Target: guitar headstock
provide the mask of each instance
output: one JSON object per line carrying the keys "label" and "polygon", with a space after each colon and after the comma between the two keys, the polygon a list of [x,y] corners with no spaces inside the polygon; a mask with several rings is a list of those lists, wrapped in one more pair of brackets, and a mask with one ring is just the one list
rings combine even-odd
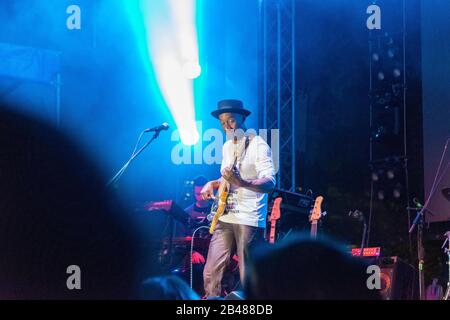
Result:
{"label": "guitar headstock", "polygon": [[314,206],[311,212],[309,219],[310,222],[316,222],[321,218],[322,214],[321,206],[323,201],[323,197],[322,196],[318,196],[315,201]]}
{"label": "guitar headstock", "polygon": [[283,198],[279,197],[275,199],[273,205],[270,218],[271,221],[278,220],[280,217],[280,206]]}

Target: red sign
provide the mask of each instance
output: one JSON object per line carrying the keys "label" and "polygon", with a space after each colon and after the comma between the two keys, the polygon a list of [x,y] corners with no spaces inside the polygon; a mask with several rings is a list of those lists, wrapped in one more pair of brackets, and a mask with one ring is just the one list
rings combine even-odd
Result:
{"label": "red sign", "polygon": [[[363,257],[376,257],[380,256],[381,251],[381,247],[372,247],[368,248],[364,248],[363,251]],[[361,256],[361,249],[359,248],[353,248],[351,252],[352,252],[352,256]]]}

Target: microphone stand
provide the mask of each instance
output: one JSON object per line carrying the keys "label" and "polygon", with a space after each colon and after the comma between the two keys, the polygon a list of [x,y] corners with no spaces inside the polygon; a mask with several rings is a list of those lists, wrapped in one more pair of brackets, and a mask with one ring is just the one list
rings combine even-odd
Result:
{"label": "microphone stand", "polygon": [[[450,231],[449,231],[444,235],[447,237],[442,247],[447,255],[448,257],[448,262],[447,260],[449,274],[448,276],[449,278],[447,283],[447,287],[443,300],[449,300],[450,298]],[[448,248],[445,248],[446,243],[448,244]]]}
{"label": "microphone stand", "polygon": [[365,219],[363,215],[363,232],[361,246],[360,257],[364,256],[364,252],[363,252],[366,245],[366,240],[367,228],[367,224]]}
{"label": "microphone stand", "polygon": [[418,261],[419,283],[419,300],[424,300],[424,267],[424,259],[423,236],[423,229],[424,215],[423,217],[424,212],[423,208],[418,211],[413,223],[409,231],[409,234],[413,232],[415,226],[417,225],[417,249]]}
{"label": "microphone stand", "polygon": [[[160,134],[160,130],[159,130],[154,133],[154,134],[152,138],[142,147],[136,152],[134,150],[131,157],[123,166],[114,176],[107,184],[107,188],[111,185],[116,184],[120,178],[124,173],[132,161],[148,147],[159,135]],[[139,144],[139,139],[138,142]]]}
{"label": "microphone stand", "polygon": [[[423,236],[423,232],[424,214],[429,204],[431,199],[444,176],[446,169],[439,178],[439,175],[447,148],[450,139],[447,139],[440,161],[434,180],[433,184],[427,199],[423,207],[421,206],[409,230],[409,233],[412,233],[417,224],[417,246],[418,260],[419,282],[419,299],[424,301],[424,257]],[[446,167],[447,168],[449,166],[450,162]],[[408,210],[411,208],[407,208]]]}
{"label": "microphone stand", "polygon": [[350,211],[348,215],[357,220],[363,224],[363,230],[361,243],[359,255],[361,257],[363,257],[364,253],[364,249],[367,245],[368,246],[366,238],[367,238],[367,221],[366,221],[364,213],[358,210],[354,210],[356,211]]}

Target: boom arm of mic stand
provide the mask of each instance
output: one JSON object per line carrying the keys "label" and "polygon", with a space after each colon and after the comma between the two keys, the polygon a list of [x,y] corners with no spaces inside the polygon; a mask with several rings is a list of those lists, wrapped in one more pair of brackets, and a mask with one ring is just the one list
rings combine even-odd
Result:
{"label": "boom arm of mic stand", "polygon": [[140,149],[135,153],[132,156],[116,174],[107,184],[107,187],[117,182],[123,174],[131,162],[141,153],[159,136],[160,131],[156,131],[152,138]]}

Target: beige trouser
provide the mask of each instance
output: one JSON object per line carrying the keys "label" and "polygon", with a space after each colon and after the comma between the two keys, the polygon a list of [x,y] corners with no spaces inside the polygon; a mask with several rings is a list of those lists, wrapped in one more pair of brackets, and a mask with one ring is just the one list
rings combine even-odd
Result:
{"label": "beige trouser", "polygon": [[210,242],[207,259],[203,274],[204,278],[205,297],[216,297],[220,296],[222,292],[221,283],[225,271],[235,251],[238,256],[239,260],[239,268],[241,283],[243,284],[245,272],[245,264],[244,262],[248,255],[248,251],[249,245],[254,243],[263,238],[264,229],[245,225],[226,223],[219,221],[219,222]]}

